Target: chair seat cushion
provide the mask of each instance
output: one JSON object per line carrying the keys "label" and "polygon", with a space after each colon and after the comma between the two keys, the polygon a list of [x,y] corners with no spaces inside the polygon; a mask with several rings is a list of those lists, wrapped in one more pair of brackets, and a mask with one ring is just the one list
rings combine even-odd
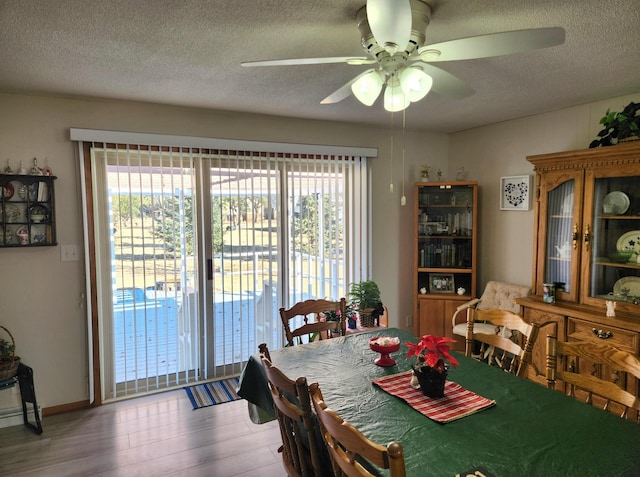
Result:
{"label": "chair seat cushion", "polygon": [[528,286],[495,281],[489,281],[486,285],[483,293],[477,306],[477,310],[501,309],[511,311],[515,313],[520,313],[520,306],[515,301],[516,298],[527,297],[530,293],[532,289]]}
{"label": "chair seat cushion", "polygon": [[[482,323],[476,322],[474,325],[474,331],[479,333],[488,334],[496,334],[496,326],[491,324],[486,323]],[[466,337],[467,325],[466,323],[461,323],[453,327],[453,334],[462,336]]]}

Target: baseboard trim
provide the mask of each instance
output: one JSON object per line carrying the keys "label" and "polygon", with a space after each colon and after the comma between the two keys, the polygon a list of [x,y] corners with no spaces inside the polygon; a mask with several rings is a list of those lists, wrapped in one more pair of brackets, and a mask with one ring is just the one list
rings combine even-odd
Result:
{"label": "baseboard trim", "polygon": [[[0,413],[0,428],[11,427],[20,425],[24,423],[23,411],[21,407],[17,408],[3,409]],[[29,422],[35,422],[35,416],[33,406],[28,407],[27,417]],[[42,415],[42,409],[38,408],[39,415]]]}
{"label": "baseboard trim", "polygon": [[47,407],[42,409],[42,415],[45,417],[74,411],[89,408],[92,406],[88,400],[84,400],[82,401],[55,406]]}

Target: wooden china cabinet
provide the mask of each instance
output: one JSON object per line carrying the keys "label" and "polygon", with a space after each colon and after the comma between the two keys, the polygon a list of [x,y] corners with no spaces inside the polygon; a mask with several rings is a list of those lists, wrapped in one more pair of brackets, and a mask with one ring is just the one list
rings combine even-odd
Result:
{"label": "wooden china cabinet", "polygon": [[451,319],[457,307],[476,296],[477,205],[478,187],[475,181],[456,181],[454,182],[423,182],[415,184],[414,225],[414,333],[419,336],[426,334],[453,337]]}
{"label": "wooden china cabinet", "polygon": [[[640,141],[608,147],[531,156],[526,159],[534,165],[536,176],[535,203],[533,289],[532,296],[516,300],[522,305],[526,321],[539,323],[542,328],[534,350],[532,364],[528,371],[530,379],[545,383],[546,334],[556,334],[560,340],[604,340],[636,354],[640,353]],[[613,380],[624,379],[605,369],[597,368],[589,363],[576,363],[586,373],[608,376]],[[544,302],[543,291],[545,284],[555,284],[555,303]],[[606,300],[615,303],[615,317],[606,317]],[[640,392],[636,379],[628,379],[625,386],[636,393]]]}

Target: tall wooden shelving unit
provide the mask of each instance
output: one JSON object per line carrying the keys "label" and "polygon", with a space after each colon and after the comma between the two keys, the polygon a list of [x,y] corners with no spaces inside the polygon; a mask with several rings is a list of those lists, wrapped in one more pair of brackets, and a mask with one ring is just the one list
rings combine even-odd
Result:
{"label": "tall wooden shelving unit", "polygon": [[[464,302],[476,297],[477,227],[477,203],[478,187],[475,181],[456,181],[454,182],[421,182],[415,184],[414,227],[414,333],[419,336],[426,334],[453,337],[451,319],[457,307]],[[464,293],[458,294],[458,288],[464,288]]]}

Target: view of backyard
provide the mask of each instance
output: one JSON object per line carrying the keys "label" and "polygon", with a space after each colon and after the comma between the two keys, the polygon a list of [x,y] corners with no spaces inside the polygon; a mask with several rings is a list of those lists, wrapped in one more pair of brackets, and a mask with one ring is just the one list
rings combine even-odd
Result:
{"label": "view of backyard", "polygon": [[[114,309],[115,374],[118,382],[132,382],[141,377],[167,375],[199,367],[197,337],[201,331],[197,306],[198,274],[193,234],[175,232],[192,228],[184,213],[172,215],[170,211],[177,208],[171,198],[169,208],[154,204],[150,197],[123,196],[113,201],[113,246],[115,302]],[[275,219],[254,208],[252,214],[227,213],[212,221],[214,239],[217,249],[212,258],[213,274],[209,282],[213,298],[213,315],[215,364],[223,365],[245,361],[256,349],[259,342],[265,341],[274,347],[282,343],[278,312],[284,298],[278,298],[278,232]],[[343,276],[335,262],[320,260],[307,252],[291,256],[290,303],[313,297],[337,298],[340,292],[331,287],[331,276]],[[300,214],[294,219],[300,223],[306,222],[311,230],[299,235],[298,239],[309,251],[318,241],[309,238],[317,226],[317,219]],[[172,217],[180,217],[179,222],[170,223]],[[234,209],[232,202],[227,200],[227,208]]]}

